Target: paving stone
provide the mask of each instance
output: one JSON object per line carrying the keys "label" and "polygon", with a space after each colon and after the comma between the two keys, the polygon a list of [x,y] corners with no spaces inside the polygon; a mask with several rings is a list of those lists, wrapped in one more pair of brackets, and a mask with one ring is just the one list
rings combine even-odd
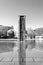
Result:
{"label": "paving stone", "polygon": [[31,61],[33,62],[33,59],[29,57],[28,58],[27,56],[26,61],[30,62],[28,61]]}
{"label": "paving stone", "polygon": [[18,61],[14,62],[15,61],[11,62],[15,65],[19,65],[19,62]]}
{"label": "paving stone", "polygon": [[26,62],[26,65],[43,65],[43,63],[41,62]]}
{"label": "paving stone", "polygon": [[2,61],[5,61],[3,62],[7,61],[11,61],[12,59],[12,57],[4,57]]}
{"label": "paving stone", "polygon": [[0,57],[0,63],[2,61],[3,57]]}
{"label": "paving stone", "polygon": [[33,59],[37,62],[43,62],[43,58],[41,57],[39,58],[35,58]]}
{"label": "paving stone", "polygon": [[15,65],[19,65],[19,58],[15,57],[14,57],[12,62],[16,63],[15,64]]}
{"label": "paving stone", "polygon": [[19,58],[15,57],[14,56],[13,61],[18,62],[19,60]]}
{"label": "paving stone", "polygon": [[[0,65],[20,65],[16,62],[17,63],[13,62],[0,62]],[[43,65],[43,63],[35,62],[27,62],[26,65]]]}
{"label": "paving stone", "polygon": [[10,62],[0,62],[0,65],[16,65],[14,63]]}

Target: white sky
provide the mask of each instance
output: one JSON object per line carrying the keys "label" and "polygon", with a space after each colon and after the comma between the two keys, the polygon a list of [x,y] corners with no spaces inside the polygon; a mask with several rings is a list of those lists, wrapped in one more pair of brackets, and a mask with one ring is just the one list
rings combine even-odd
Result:
{"label": "white sky", "polygon": [[26,28],[30,27],[29,28],[31,27],[31,28],[35,29],[33,28],[43,27],[43,0],[0,0],[0,25],[9,25],[9,26],[13,25],[15,30],[18,31],[19,25],[19,15],[23,15],[21,14],[26,15]]}

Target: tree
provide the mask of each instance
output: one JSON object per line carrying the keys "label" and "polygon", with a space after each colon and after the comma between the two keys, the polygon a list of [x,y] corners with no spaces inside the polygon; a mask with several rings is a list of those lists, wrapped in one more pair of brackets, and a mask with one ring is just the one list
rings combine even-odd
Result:
{"label": "tree", "polygon": [[13,29],[11,29],[7,31],[7,36],[10,38],[14,38],[15,37],[15,33],[14,33]]}
{"label": "tree", "polygon": [[36,34],[36,32],[30,28],[30,29],[27,30],[27,33],[28,37],[32,38],[30,39],[35,38]]}

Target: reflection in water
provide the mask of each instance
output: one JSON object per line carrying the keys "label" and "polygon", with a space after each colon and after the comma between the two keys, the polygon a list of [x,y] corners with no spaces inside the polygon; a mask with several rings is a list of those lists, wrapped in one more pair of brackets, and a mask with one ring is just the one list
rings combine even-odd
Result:
{"label": "reflection in water", "polygon": [[29,40],[27,41],[26,42],[26,48],[31,49],[35,48],[36,45],[35,40]]}
{"label": "reflection in water", "polygon": [[35,47],[36,45],[35,40],[31,40],[30,45],[30,49],[36,48]]}
{"label": "reflection in water", "polygon": [[[13,51],[15,48],[16,44],[19,45],[18,43],[12,42],[11,43],[7,42],[0,42],[0,53],[5,52]],[[36,46],[35,41],[36,40],[29,40],[24,43],[26,43],[26,47],[29,49],[31,49],[35,48],[35,44]]]}
{"label": "reflection in water", "polygon": [[40,43],[40,40],[30,40],[26,41],[26,47],[30,50],[34,49],[32,48],[36,48],[42,50],[43,50],[43,39]]}
{"label": "reflection in water", "polygon": [[[18,40],[17,43],[13,42],[0,42],[0,53],[5,52],[14,51],[15,49],[19,49],[14,47],[19,45]],[[25,46],[26,50],[28,48],[30,50],[31,50],[35,48],[37,48],[43,50],[43,41],[41,42],[38,40],[25,40]]]}
{"label": "reflection in water", "polygon": [[7,52],[12,51],[15,45],[15,43],[11,42],[13,43],[4,42],[0,42],[0,53],[5,52]]}
{"label": "reflection in water", "polygon": [[42,40],[37,40],[36,43],[36,47],[41,50],[43,50],[43,40],[41,39]]}

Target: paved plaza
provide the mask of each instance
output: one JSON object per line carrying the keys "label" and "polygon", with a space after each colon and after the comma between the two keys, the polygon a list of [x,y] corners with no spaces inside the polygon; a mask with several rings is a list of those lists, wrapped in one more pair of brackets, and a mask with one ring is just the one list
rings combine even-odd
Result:
{"label": "paved plaza", "polygon": [[[18,48],[16,46],[15,49],[13,51],[2,53],[0,53],[0,65],[19,65],[19,59]],[[37,65],[35,64],[39,65],[43,65],[43,51],[38,50],[34,48],[35,49],[29,50],[27,48],[26,53],[26,65]]]}

